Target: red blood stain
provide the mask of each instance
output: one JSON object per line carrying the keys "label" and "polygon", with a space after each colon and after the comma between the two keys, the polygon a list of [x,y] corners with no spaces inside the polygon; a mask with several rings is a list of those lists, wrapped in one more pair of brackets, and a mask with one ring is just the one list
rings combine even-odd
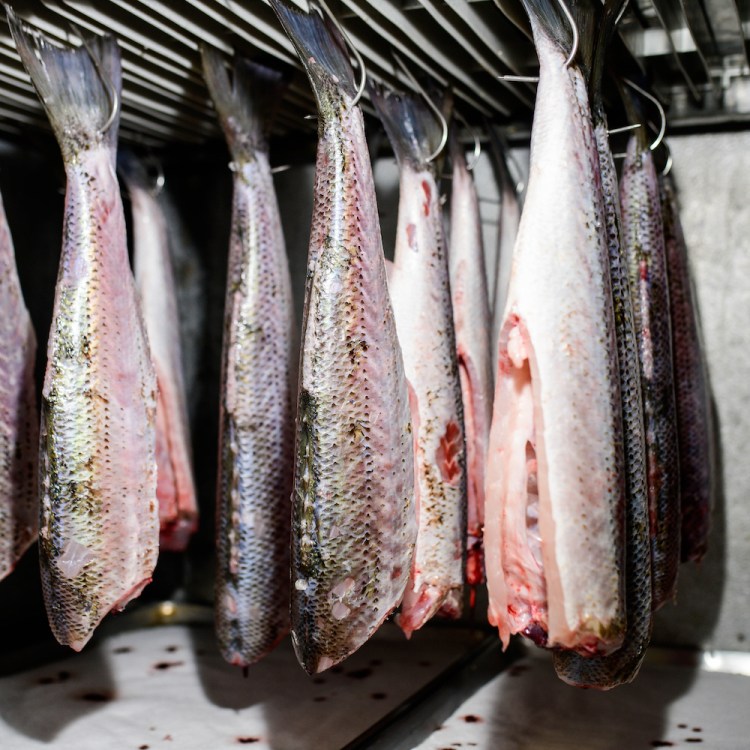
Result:
{"label": "red blood stain", "polygon": [[648,265],[646,261],[642,260],[639,264],[639,270],[640,278],[643,282],[648,280]]}
{"label": "red blood stain", "polygon": [[468,723],[478,723],[482,722],[482,721],[481,717],[474,715],[468,715],[463,717],[463,720]]}
{"label": "red blood stain", "polygon": [[430,212],[431,190],[429,183],[425,179],[421,183],[422,189],[425,195],[425,200],[423,204],[423,210],[424,216],[429,216]]}
{"label": "red blood stain", "polygon": [[418,250],[416,238],[417,229],[415,224],[409,223],[406,228],[407,238],[408,244],[411,249],[416,252]]}
{"label": "red blood stain", "polygon": [[483,556],[481,542],[476,540],[467,551],[467,560],[466,569],[467,583],[471,586],[476,586],[482,583],[483,577]]}
{"label": "red blood stain", "polygon": [[462,446],[462,437],[461,430],[456,422],[450,421],[447,425],[444,435],[440,439],[439,446],[436,451],[436,460],[441,472],[443,480],[453,485],[457,485],[460,479],[461,468],[458,460],[459,458]]}

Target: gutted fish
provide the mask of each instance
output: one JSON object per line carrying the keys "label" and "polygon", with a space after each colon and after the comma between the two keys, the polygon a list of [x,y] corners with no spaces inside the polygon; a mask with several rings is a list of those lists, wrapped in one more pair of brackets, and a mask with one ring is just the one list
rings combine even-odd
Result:
{"label": "gutted fish", "polygon": [[[459,617],[462,605],[466,535],[466,479],[463,411],[447,258],[435,165],[427,162],[441,140],[441,127],[422,100],[414,96],[373,87],[371,95],[399,161],[399,207],[394,264],[389,274],[389,287],[409,385],[414,428],[415,488],[419,528],[410,579],[397,622],[407,636],[422,626],[439,611],[443,616]],[[478,361],[463,363],[477,369],[474,387],[479,391],[484,374]],[[478,321],[472,312],[463,331]],[[486,408],[478,392],[476,407]],[[463,306],[458,314],[466,314]]]}
{"label": "gutted fish", "polygon": [[697,302],[672,178],[668,175],[660,178],[660,191],[668,275],[673,353],[673,367],[678,433],[678,446],[680,474],[681,530],[681,560],[699,562],[706,553],[712,504],[713,438],[708,372],[704,356]]}
{"label": "gutted fish", "polygon": [[34,374],[36,347],[36,337],[23,297],[16,267],[13,245],[2,200],[0,198],[0,581],[7,576],[27,549],[37,539],[38,519],[38,496],[37,467],[39,422]]}
{"label": "gutted fish", "polygon": [[174,275],[169,251],[168,226],[159,198],[155,195],[146,169],[130,154],[119,161],[128,187],[132,210],[135,278],[157,379],[158,392],[156,418],[157,499],[159,504],[160,548],[172,551],[184,551],[197,527],[198,511],[192,470],[190,438],[181,355]]}
{"label": "gutted fish", "polygon": [[400,602],[408,580],[416,533],[411,425],[406,381],[387,284],[374,187],[361,110],[354,104],[357,86],[340,36],[313,1],[311,13],[304,13],[279,0],[271,2],[305,66],[317,100],[319,136],[313,216],[303,321],[292,524],[292,635],[297,656],[308,673],[319,672],[344,659],[368,639]]}
{"label": "gutted fish", "polygon": [[289,269],[269,160],[268,129],[286,85],[280,73],[239,58],[235,59],[231,84],[221,54],[204,47],[203,71],[231,151],[234,183],[224,327],[217,510],[216,627],[221,652],[228,662],[245,667],[270,652],[289,631],[289,543],[293,465],[293,339],[294,314]]}
{"label": "gutted fish", "polygon": [[493,359],[497,351],[498,338],[504,315],[512,266],[513,252],[521,215],[521,203],[515,182],[512,178],[507,167],[507,146],[499,136],[495,128],[491,126],[489,131],[496,177],[500,189],[501,199],[495,257],[494,273],[488,276],[489,293],[492,313],[491,350]]}
{"label": "gutted fish", "polygon": [[556,651],[554,657],[555,669],[563,680],[576,686],[609,689],[633,680],[639,671],[651,635],[652,611],[651,562],[646,469],[645,436],[638,353],[626,259],[621,243],[619,196],[616,168],[609,144],[608,125],[601,94],[601,77],[604,70],[607,46],[625,0],[608,0],[605,5],[604,17],[598,26],[600,35],[593,61],[590,91],[595,140],[599,159],[617,345],[622,411],[626,490],[625,515],[625,591],[627,627],[622,646],[610,655],[584,657],[573,651]]}
{"label": "gutted fish", "polygon": [[58,641],[80,651],[108,611],[121,609],[149,583],[157,559],[159,527],[156,487],[155,439],[156,381],[128,260],[124,216],[115,170],[117,111],[121,77],[119,51],[112,36],[100,36],[73,50],[53,45],[39,34],[25,29],[9,9],[10,27],[20,55],[46,109],[61,148],[67,179],[63,241],[42,397],[40,449],[41,520],[39,534],[42,580],[49,621]]}
{"label": "gutted fish", "polygon": [[647,134],[640,131],[629,140],[621,180],[622,241],[627,259],[639,353],[644,413],[647,456],[647,475],[652,555],[653,606],[656,610],[675,595],[680,553],[680,513],[677,421],[674,390],[669,299],[665,245],[658,181],[652,154],[648,147]]}
{"label": "gutted fish", "polygon": [[474,587],[484,581],[482,537],[484,521],[484,496],[486,459],[492,408],[492,372],[490,348],[490,316],[478,196],[471,172],[467,168],[464,152],[456,138],[451,140],[452,186],[450,210],[451,214],[451,230],[449,248],[449,274],[466,439],[467,543],[466,582]]}
{"label": "gutted fish", "polygon": [[566,52],[550,19],[558,17],[555,0],[525,0],[540,62],[540,76],[532,133],[529,183],[515,249],[507,304],[499,338],[495,395],[488,462],[485,522],[485,552],[491,617],[505,645],[511,633],[523,633],[539,644],[591,654],[609,654],[621,645],[625,629],[624,570],[624,471],[622,449],[622,416],[612,302],[597,150],[584,78],[576,64],[566,68]]}

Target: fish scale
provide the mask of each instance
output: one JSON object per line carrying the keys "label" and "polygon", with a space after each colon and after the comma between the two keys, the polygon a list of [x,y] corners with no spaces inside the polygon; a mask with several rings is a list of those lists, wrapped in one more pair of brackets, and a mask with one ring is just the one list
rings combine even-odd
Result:
{"label": "fish scale", "polygon": [[682,518],[681,537],[681,560],[699,562],[706,554],[710,523],[713,487],[712,482],[714,441],[707,365],[704,357],[696,297],[672,179],[668,175],[660,178],[660,194],[664,225],[671,315],[680,476],[680,498]]}
{"label": "fish scale", "polygon": [[679,462],[675,398],[672,365],[672,349],[666,257],[658,181],[652,155],[642,136],[630,137],[621,180],[622,239],[627,260],[640,361],[647,457],[647,474],[652,554],[653,608],[657,609],[675,596],[680,552]]}
{"label": "fish scale", "polygon": [[37,457],[39,422],[36,399],[36,385],[34,377],[36,338],[29,314],[25,306],[16,267],[12,240],[3,204],[0,198],[0,491],[0,581],[10,573],[20,558],[37,537],[38,519]]}
{"label": "fish scale", "polygon": [[117,118],[104,134],[98,129],[110,118],[112,103],[100,78],[107,77],[119,92],[120,80],[119,52],[112,36],[97,37],[88,44],[100,63],[95,66],[87,48],[65,49],[49,44],[40,34],[30,35],[8,10],[11,29],[20,54],[46,108],[62,151],[67,179],[62,247],[42,397],[40,441],[40,556],[43,590],[51,627],[58,641],[80,651],[108,611],[122,608],[150,582],[158,552],[155,445],[156,381],[128,260],[124,214],[115,172]]}
{"label": "fish scale", "polygon": [[237,57],[231,87],[221,54],[207,48],[202,50],[204,73],[232,154],[233,194],[224,324],[217,503],[216,629],[221,652],[228,662],[245,668],[272,650],[289,631],[289,538],[293,461],[293,372],[294,315],[289,268],[269,159],[267,132],[287,83],[279,72]]}
{"label": "fish scale", "polygon": [[370,158],[366,145],[362,112],[353,103],[356,90],[353,73],[339,33],[317,12],[305,13],[279,0],[271,3],[303,62],[318,103],[318,142],[313,214],[305,294],[295,456],[292,528],[292,639],[300,663],[310,673],[324,671],[363,645],[400,602],[406,586],[416,533],[414,501],[412,439],[406,382],[388,290]]}

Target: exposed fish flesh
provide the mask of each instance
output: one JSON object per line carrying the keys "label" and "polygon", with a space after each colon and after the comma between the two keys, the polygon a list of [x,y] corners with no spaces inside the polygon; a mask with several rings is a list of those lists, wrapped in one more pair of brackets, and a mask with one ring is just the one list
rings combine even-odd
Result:
{"label": "exposed fish flesh", "polygon": [[174,277],[169,251],[168,226],[158,198],[153,192],[146,169],[129,153],[120,163],[128,188],[132,209],[135,276],[158,387],[156,423],[157,496],[159,504],[160,548],[172,551],[184,551],[197,527],[198,511],[192,470],[190,437],[183,375]]}
{"label": "exposed fish flesh", "polygon": [[638,340],[646,436],[648,489],[652,552],[653,608],[657,609],[674,596],[679,562],[680,526],[679,473],[677,427],[672,365],[672,354],[666,256],[658,180],[652,156],[644,132],[630,138],[621,178],[622,243],[627,257],[635,323]]}
{"label": "exposed fish flesh", "polygon": [[356,93],[353,72],[338,32],[322,18],[314,1],[311,13],[304,13],[279,0],[271,2],[297,50],[311,82],[319,108],[319,135],[313,216],[303,321],[292,525],[292,635],[297,656],[308,673],[319,672],[341,661],[365,642],[400,602],[408,579],[416,533],[411,423],[406,380],[388,291],[371,164],[367,150],[361,109],[353,104]]}
{"label": "exposed fish flesh", "polygon": [[473,587],[484,581],[483,545],[485,470],[493,397],[489,323],[490,318],[479,203],[473,178],[467,167],[463,150],[456,138],[451,138],[452,183],[451,202],[451,230],[449,248],[449,273],[466,438],[467,528],[466,582]]}
{"label": "exposed fish flesh", "polygon": [[23,297],[16,267],[13,245],[2,200],[0,198],[0,581],[7,576],[27,549],[37,539],[38,519],[38,503],[37,466],[39,421],[37,408],[34,372],[36,348],[36,337]]}
{"label": "exposed fish flesh", "polygon": [[590,88],[594,133],[599,159],[617,344],[622,411],[626,485],[625,590],[627,626],[622,646],[610,655],[584,657],[573,651],[556,651],[554,657],[555,669],[562,680],[577,686],[608,690],[637,677],[651,635],[652,609],[651,561],[646,472],[645,436],[638,352],[626,258],[621,243],[619,193],[616,169],[609,143],[608,125],[601,94],[601,82],[610,38],[625,0],[607,0],[601,25],[597,24],[600,35],[595,54]]}
{"label": "exposed fish flesh", "polygon": [[447,257],[435,167],[426,160],[440,142],[441,130],[435,118],[420,98],[373,87],[371,95],[399,161],[399,206],[394,264],[387,277],[410,390],[414,439],[418,533],[411,574],[397,622],[408,637],[438,612],[447,617],[459,617],[462,607],[466,534],[466,471],[462,404]]}
{"label": "exposed fish flesh", "polygon": [[232,85],[219,52],[203,48],[203,71],[231,151],[234,182],[224,328],[217,512],[216,627],[221,653],[232,665],[247,666],[271,651],[289,631],[289,543],[293,465],[293,367],[294,315],[289,268],[269,159],[268,128],[287,84],[279,72],[236,58]]}
{"label": "exposed fish flesh", "polygon": [[709,533],[712,502],[713,436],[708,372],[704,356],[698,308],[674,187],[671,176],[660,177],[660,191],[665,237],[672,333],[674,382],[677,415],[681,510],[681,560],[699,562],[706,553]]}
{"label": "exposed fish flesh", "polygon": [[505,645],[511,633],[522,632],[540,644],[603,655],[620,647],[624,634],[624,480],[621,407],[612,303],[598,160],[585,82],[577,65],[565,68],[566,54],[544,23],[555,3],[525,0],[540,62],[540,76],[532,134],[530,177],[514,255],[508,300],[499,340],[495,397],[489,451],[485,522],[485,552],[491,616]]}
{"label": "exposed fish flesh", "polygon": [[120,98],[120,54],[112,36],[100,36],[75,49],[62,48],[23,28],[12,12],[7,11],[16,46],[47,111],[62,152],[67,179],[63,244],[48,346],[48,358],[42,396],[40,450],[41,521],[39,534],[42,580],[50,624],[58,641],[80,651],[104,616],[138,596],[151,579],[157,556],[159,527],[156,494],[155,430],[156,382],[128,260],[125,223],[115,169],[117,114],[112,118],[114,90]]}

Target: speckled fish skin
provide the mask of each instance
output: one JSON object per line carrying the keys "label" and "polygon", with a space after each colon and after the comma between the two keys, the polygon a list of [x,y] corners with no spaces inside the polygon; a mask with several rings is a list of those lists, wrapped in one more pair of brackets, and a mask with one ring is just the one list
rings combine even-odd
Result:
{"label": "speckled fish skin", "polygon": [[222,57],[216,51],[203,49],[204,73],[231,150],[234,183],[226,298],[220,412],[219,476],[217,494],[217,560],[215,594],[216,630],[222,655],[231,664],[248,667],[272,650],[289,631],[289,544],[294,441],[293,374],[294,313],[289,270],[276,195],[269,160],[267,130],[286,85],[281,74],[237,57],[231,87]]}
{"label": "speckled fish skin", "polygon": [[707,550],[713,500],[713,430],[708,372],[704,355],[698,309],[672,176],[660,177],[660,193],[664,227],[668,275],[673,349],[673,366],[677,415],[681,510],[681,561],[701,562]]}
{"label": "speckled fish skin", "polygon": [[462,148],[454,137],[451,141],[452,182],[451,203],[451,230],[449,248],[449,273],[466,439],[467,533],[466,583],[470,586],[476,586],[484,581],[483,543],[485,470],[493,396],[490,344],[490,313],[478,197],[472,174],[468,169]]}
{"label": "speckled fish skin", "polygon": [[355,94],[354,76],[340,36],[315,13],[306,15],[277,0],[271,2],[298,51],[313,86],[319,109],[319,137],[302,340],[292,527],[292,635],[297,656],[308,673],[320,672],[341,661],[367,641],[401,600],[407,582],[416,534],[412,442],[407,386],[388,291],[372,172],[360,108],[352,105]]}
{"label": "speckled fish skin", "polygon": [[666,256],[658,180],[652,155],[643,136],[632,136],[629,142],[621,180],[622,241],[627,258],[640,360],[647,455],[647,474],[652,553],[653,608],[657,609],[675,596],[680,553],[680,514],[677,422],[674,387]]}
{"label": "speckled fish skin", "polygon": [[198,511],[192,468],[190,439],[180,345],[174,276],[170,259],[167,222],[158,199],[148,184],[146,170],[129,156],[122,164],[130,197],[133,227],[134,263],[136,281],[158,387],[156,422],[157,495],[159,506],[160,548],[172,551],[184,551],[197,527]]}
{"label": "speckled fish skin", "polygon": [[578,67],[564,68],[566,54],[539,23],[544,14],[527,2],[541,68],[532,133],[530,177],[514,255],[506,314],[500,334],[488,467],[484,541],[491,617],[505,645],[511,633],[522,632],[539,644],[591,654],[609,654],[621,645],[625,632],[624,569],[624,481],[621,408],[613,314],[598,160],[585,83]]}
{"label": "speckled fish skin", "polygon": [[39,422],[34,374],[35,358],[37,344],[35,334],[28,311],[25,305],[17,271],[12,240],[3,204],[0,197],[0,581],[8,575],[25,552],[37,538],[38,520],[37,456]]}
{"label": "speckled fish skin", "polygon": [[437,613],[447,617],[458,618],[462,608],[466,530],[466,475],[463,412],[448,264],[435,166],[426,161],[440,140],[441,132],[434,116],[418,97],[372,88],[371,95],[399,161],[399,205],[394,264],[387,277],[409,386],[415,437],[415,488],[419,529],[410,578],[397,622],[408,637]]}
{"label": "speckled fish skin", "polygon": [[[115,170],[116,120],[105,134],[98,132],[110,115],[111,105],[107,92],[85,48],[60,49],[23,30],[11,13],[11,27],[21,56],[45,105],[62,150],[67,179],[63,241],[42,398],[40,441],[40,558],[43,588],[51,629],[60,642],[80,651],[107,612],[125,607],[150,581],[157,557],[159,528],[156,495],[155,431],[156,383],[128,259],[124,216]],[[104,36],[90,41],[103,73],[119,91],[120,69],[118,48],[112,37]]]}
{"label": "speckled fish skin", "polygon": [[652,601],[651,560],[646,472],[645,436],[638,355],[626,261],[620,240],[619,192],[615,165],[610,148],[607,122],[602,109],[594,130],[599,157],[610,263],[610,274],[614,306],[623,412],[626,482],[625,588],[627,627],[622,646],[611,655],[585,658],[571,651],[557,651],[554,656],[555,670],[560,678],[574,686],[608,690],[635,679],[640,669],[652,632]]}

